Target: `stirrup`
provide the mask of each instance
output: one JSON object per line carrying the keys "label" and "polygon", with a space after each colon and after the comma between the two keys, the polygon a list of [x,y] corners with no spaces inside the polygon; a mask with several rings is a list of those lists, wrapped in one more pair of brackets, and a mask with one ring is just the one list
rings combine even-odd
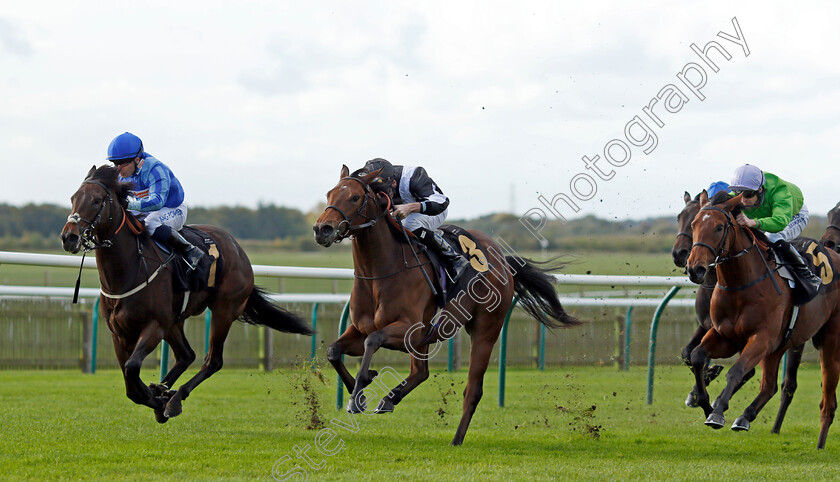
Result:
{"label": "stirrup", "polygon": [[204,255],[204,252],[198,248],[194,246],[185,250],[187,251],[182,253],[182,257],[190,270],[195,270],[198,266],[200,262]]}

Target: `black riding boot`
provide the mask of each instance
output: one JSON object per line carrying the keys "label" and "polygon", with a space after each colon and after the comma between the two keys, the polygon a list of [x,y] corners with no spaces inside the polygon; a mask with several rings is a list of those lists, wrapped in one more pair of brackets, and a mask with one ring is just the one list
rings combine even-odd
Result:
{"label": "black riding boot", "polygon": [[181,254],[191,270],[194,270],[205,253],[200,249],[190,243],[178,232],[173,229],[170,235],[169,242],[172,247]]}
{"label": "black riding boot", "polygon": [[789,242],[781,240],[774,243],[775,248],[794,275],[799,280],[800,284],[807,294],[807,299],[797,304],[803,304],[815,297],[822,283],[821,279],[818,277],[809,269],[804,260],[795,248]]}
{"label": "black riding boot", "polygon": [[413,232],[421,242],[445,258],[451,268],[450,279],[452,284],[455,284],[462,275],[469,263],[461,254],[454,250],[450,244],[444,239],[440,230],[431,231],[425,228],[419,228]]}

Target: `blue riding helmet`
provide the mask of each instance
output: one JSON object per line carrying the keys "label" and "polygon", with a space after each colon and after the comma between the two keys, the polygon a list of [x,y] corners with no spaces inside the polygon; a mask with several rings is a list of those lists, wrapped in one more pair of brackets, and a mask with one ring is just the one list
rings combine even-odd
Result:
{"label": "blue riding helmet", "polygon": [[729,184],[725,182],[721,181],[717,181],[712,183],[707,190],[707,194],[709,199],[713,198],[715,194],[721,191],[729,191]]}
{"label": "blue riding helmet", "polygon": [[117,164],[124,163],[116,161],[122,161],[127,162],[143,152],[143,144],[140,138],[133,134],[126,132],[114,138],[109,145],[107,153],[107,160],[113,161]]}

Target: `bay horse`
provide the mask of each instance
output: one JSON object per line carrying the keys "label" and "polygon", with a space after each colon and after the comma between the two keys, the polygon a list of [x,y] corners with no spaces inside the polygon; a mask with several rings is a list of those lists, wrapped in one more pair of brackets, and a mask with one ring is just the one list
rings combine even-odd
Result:
{"label": "bay horse", "polygon": [[840,250],[840,202],[828,212],[827,219],[828,224],[824,233],[820,240],[826,248],[832,249],[836,251]]}
{"label": "bay horse", "polygon": [[[453,320],[454,328],[447,336],[445,326],[431,333],[431,324],[438,306],[425,276],[434,278],[434,272],[425,251],[415,258],[410,246],[400,241],[387,225],[391,201],[385,193],[375,193],[369,184],[378,177],[379,171],[350,176],[348,166],[342,166],[339,183],[327,193],[327,206],[313,226],[316,241],[325,248],[351,235],[355,278],[350,300],[351,323],[343,334],[328,347],[327,357],[352,395],[347,408],[352,414],[364,411],[363,389],[378,375],[370,367],[373,354],[381,347],[412,353],[409,376],[380,401],[375,413],[389,413],[410,392],[429,377],[428,360],[428,345],[451,337],[462,325],[471,337],[469,372],[464,395],[462,416],[451,445],[461,445],[483,392],[483,381],[493,347],[499,335],[515,293],[523,308],[541,323],[551,328],[577,325],[581,322],[566,313],[560,303],[548,271],[534,265],[532,261],[512,256],[504,256],[499,245],[487,235],[478,231],[468,231],[478,243],[477,249],[484,250],[491,269],[474,279],[482,282],[470,283],[469,293],[462,293],[444,307],[448,322]],[[343,354],[363,357],[356,379],[349,373],[342,361]]]}
{"label": "bay horse", "polygon": [[[147,232],[127,209],[128,184],[118,182],[118,171],[108,165],[91,169],[79,188],[71,197],[72,212],[61,232],[62,248],[71,253],[95,249],[101,287],[100,306],[112,336],[117,359],[123,372],[127,397],[136,403],[152,408],[159,424],[182,413],[182,403],[200,383],[222,368],[224,343],[233,321],[239,318],[248,323],[262,325],[284,332],[310,335],[312,331],[300,317],[270,303],[261,290],[254,286],[254,276],[248,257],[233,237],[221,228],[207,225],[193,226],[212,236],[222,260],[214,289],[191,293],[188,299],[173,291],[172,259],[166,260]],[[208,306],[212,314],[208,352],[198,373],[176,391],[170,389],[196,357],[183,331],[185,319],[201,314]],[[142,362],[164,339],[171,346],[176,362],[159,384],[144,385],[140,377]]]}
{"label": "bay horse", "polygon": [[[693,198],[685,191],[683,199],[686,204],[678,216],[678,233],[672,251],[672,257],[677,267],[685,268],[692,245],[693,230],[691,224],[702,206],[708,204],[708,195],[705,189]],[[711,299],[717,280],[716,270],[708,270],[702,283],[699,285],[695,300],[695,312],[698,324],[696,331],[681,352],[681,359],[691,368],[690,356],[693,350],[698,346],[708,330],[712,329],[711,312]],[[798,370],[804,350],[804,344],[788,349],[785,375],[782,385],[781,403],[771,433],[779,433],[787,411],[797,387]],[[709,367],[711,359],[704,362],[704,381],[706,386],[717,377],[723,367],[719,365]],[[697,387],[695,384],[685,401],[686,406],[697,407]],[[732,426],[733,430],[744,431],[749,429],[749,422],[743,417]],[[740,384],[735,387],[734,394],[756,374],[753,368],[745,374]]]}
{"label": "bay horse", "polygon": [[[822,374],[821,427],[817,447],[824,448],[837,405],[836,392],[840,367],[840,283],[832,282],[821,289],[815,298],[801,306],[797,322],[789,338],[785,333],[793,310],[791,290],[784,279],[774,270],[775,260],[771,249],[756,238],[755,232],[737,224],[734,219],[741,211],[741,195],[731,198],[725,193],[718,193],[708,205],[702,207],[692,223],[694,244],[687,262],[687,271],[693,282],[702,282],[710,266],[714,265],[718,281],[711,298],[711,317],[713,326],[690,356],[699,390],[698,402],[707,416],[706,425],[720,429],[725,421],[723,413],[728,407],[730,398],[746,372],[761,364],[762,376],[759,394],[741,416],[750,422],[777,390],[778,366],[786,349],[804,344],[809,338],[820,351]],[[740,352],[740,356],[727,374],[727,385],[712,408],[702,374],[702,368],[706,358],[725,358]],[[829,252],[835,267],[840,263],[840,255]]]}

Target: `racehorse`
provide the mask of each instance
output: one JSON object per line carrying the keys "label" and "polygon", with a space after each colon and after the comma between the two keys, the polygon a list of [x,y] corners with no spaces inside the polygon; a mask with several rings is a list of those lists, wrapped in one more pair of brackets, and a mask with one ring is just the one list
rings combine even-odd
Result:
{"label": "racehorse", "polygon": [[[771,249],[756,238],[755,232],[737,224],[734,220],[741,210],[741,195],[731,198],[725,193],[718,193],[708,205],[702,207],[692,223],[694,244],[687,262],[687,271],[693,282],[702,282],[710,266],[714,263],[718,281],[711,299],[711,318],[714,329],[709,330],[691,356],[698,391],[698,402],[707,416],[706,425],[720,429],[725,421],[723,413],[728,407],[730,398],[746,372],[761,364],[762,376],[759,393],[741,417],[751,422],[777,389],[778,366],[785,350],[803,344],[810,339],[820,351],[822,371],[821,427],[817,447],[824,448],[828,432],[837,406],[836,391],[840,369],[840,285],[834,281],[823,287],[814,299],[800,307],[798,318],[792,332],[786,337],[787,323],[793,311],[792,292],[782,277],[774,270],[775,260]],[[739,351],[741,355],[727,374],[727,385],[712,408],[702,374],[702,368],[706,358],[723,358],[732,356]],[[835,266],[840,262],[840,255],[829,251]]]}
{"label": "racehorse", "polygon": [[840,250],[840,203],[839,203],[828,212],[827,219],[828,225],[823,235],[820,240],[826,248],[833,249],[836,251]]}
{"label": "racehorse", "polygon": [[[681,353],[681,357],[685,364],[691,367],[690,354],[698,346],[708,330],[712,328],[710,308],[712,294],[717,283],[716,270],[708,270],[703,281],[698,288],[695,300],[695,311],[698,323],[697,329]],[[692,244],[692,222],[702,206],[708,202],[708,196],[705,189],[692,199],[688,192],[684,193],[685,206],[678,216],[678,233],[672,251],[672,256],[676,266],[685,268]],[[804,344],[789,350],[784,379],[782,385],[781,402],[771,433],[779,433],[783,421],[796,389],[798,369],[804,350]],[[708,358],[704,364],[704,381],[707,385],[718,376],[723,367],[719,365],[710,367]],[[688,395],[685,404],[690,407],[697,407],[697,387],[695,386]],[[734,390],[736,392],[750,379],[756,374],[753,369],[746,373],[741,382]],[[739,431],[748,430],[750,423],[742,419],[731,428]]]}
{"label": "racehorse", "polygon": [[[220,254],[221,272],[216,274],[215,289],[195,292],[185,301],[185,295],[173,292],[172,258],[165,258],[138,221],[127,209],[128,184],[118,182],[118,171],[110,166],[94,167],[71,198],[72,212],[61,232],[62,248],[71,253],[95,249],[101,286],[100,305],[112,336],[118,362],[123,372],[127,395],[133,402],[153,408],[157,422],[163,423],[182,412],[182,402],[202,382],[222,367],[224,343],[233,321],[241,317],[245,322],[262,325],[288,333],[312,334],[311,329],[296,315],[271,304],[260,289],[255,287],[251,264],[246,254],[230,234],[218,227],[206,225],[194,226],[213,238]],[[174,392],[170,389],[196,357],[183,332],[185,320],[209,308],[212,312],[209,350],[198,373]],[[162,341],[168,342],[177,361],[159,384],[144,385],[140,377],[142,362]]]}
{"label": "racehorse", "polygon": [[[390,412],[413,389],[428,378],[428,346],[452,336],[461,325],[472,336],[468,380],[464,393],[463,412],[452,445],[461,445],[472,417],[483,393],[483,381],[491,353],[515,294],[526,311],[544,325],[551,327],[579,325],[579,321],[565,312],[552,285],[548,271],[535,266],[532,261],[513,256],[503,256],[500,246],[483,232],[469,231],[478,244],[470,249],[473,264],[481,254],[492,268],[473,280],[467,293],[462,293],[446,305],[443,312],[452,329],[448,336],[445,322],[432,332],[431,325],[437,306],[426,276],[433,277],[434,272],[424,251],[415,256],[409,244],[400,242],[388,225],[390,200],[386,194],[374,192],[369,184],[376,179],[380,171],[350,175],[347,167],[343,165],[338,184],[327,193],[327,207],[313,226],[316,241],[325,248],[351,235],[355,278],[350,301],[351,326],[328,348],[327,357],[352,395],[347,408],[352,414],[365,410],[363,392],[377,374],[370,367],[373,354],[381,347],[412,353],[410,373],[403,383],[392,390],[378,404],[375,413]],[[342,362],[342,354],[362,357],[360,369],[355,380]]]}

